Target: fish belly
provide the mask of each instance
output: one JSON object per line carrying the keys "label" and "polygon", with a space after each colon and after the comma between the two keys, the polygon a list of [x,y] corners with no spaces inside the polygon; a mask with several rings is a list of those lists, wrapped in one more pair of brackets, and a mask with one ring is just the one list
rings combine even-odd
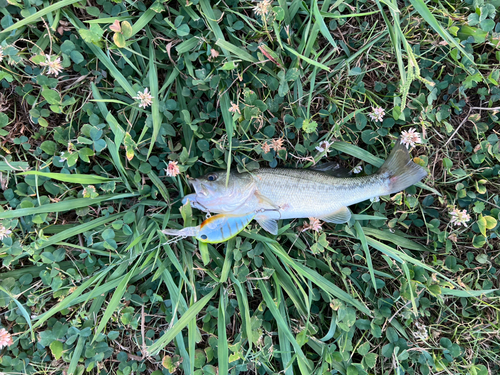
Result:
{"label": "fish belly", "polygon": [[324,173],[308,170],[278,169],[261,169],[254,173],[258,193],[265,197],[279,208],[279,212],[269,212],[265,215],[271,218],[284,219],[314,217],[320,218],[325,217],[342,208],[377,196],[384,195],[387,190],[388,180],[378,175],[359,177],[341,178],[333,177]]}

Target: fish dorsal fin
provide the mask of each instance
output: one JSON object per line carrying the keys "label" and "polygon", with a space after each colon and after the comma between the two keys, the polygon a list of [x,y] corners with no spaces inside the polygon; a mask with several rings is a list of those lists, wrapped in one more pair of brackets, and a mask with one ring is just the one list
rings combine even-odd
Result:
{"label": "fish dorsal fin", "polygon": [[274,235],[277,235],[278,231],[278,227],[277,220],[268,218],[264,216],[259,216],[254,219],[261,225],[263,229],[270,233]]}
{"label": "fish dorsal fin", "polygon": [[346,207],[341,207],[341,208],[334,212],[323,217],[320,217],[321,220],[332,223],[339,224],[345,223],[349,221],[351,217],[351,213],[349,209]]}
{"label": "fish dorsal fin", "polygon": [[318,164],[317,164],[309,168],[309,169],[317,171],[326,172],[332,171],[337,169],[341,167],[340,166],[338,163],[334,162],[324,162],[326,163]]}
{"label": "fish dorsal fin", "polygon": [[350,170],[342,167],[337,163],[335,162],[328,162],[309,168],[312,170],[324,173],[334,177],[343,178],[348,177],[352,177],[352,174]]}

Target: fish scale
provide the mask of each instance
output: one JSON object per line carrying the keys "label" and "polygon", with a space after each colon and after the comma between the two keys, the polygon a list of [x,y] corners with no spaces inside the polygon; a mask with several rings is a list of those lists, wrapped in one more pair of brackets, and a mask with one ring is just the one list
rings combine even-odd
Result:
{"label": "fish scale", "polygon": [[374,175],[363,177],[343,178],[333,177],[325,173],[308,170],[277,169],[261,169],[252,173],[259,193],[280,207],[285,207],[280,211],[281,215],[269,213],[272,217],[279,216],[283,219],[298,217],[321,217],[329,214],[341,208],[363,200],[382,195],[388,190],[387,176]]}

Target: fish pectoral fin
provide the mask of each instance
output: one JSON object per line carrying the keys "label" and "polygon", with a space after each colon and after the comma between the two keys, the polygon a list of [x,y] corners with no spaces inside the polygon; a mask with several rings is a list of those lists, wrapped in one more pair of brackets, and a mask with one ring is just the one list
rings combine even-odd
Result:
{"label": "fish pectoral fin", "polygon": [[345,223],[349,221],[351,217],[351,213],[349,209],[346,207],[341,207],[341,208],[326,216],[319,218],[324,221],[337,224]]}
{"label": "fish pectoral fin", "polygon": [[261,225],[263,229],[270,233],[274,235],[278,235],[278,227],[277,220],[268,218],[264,216],[259,216],[254,219]]}
{"label": "fish pectoral fin", "polygon": [[255,192],[255,197],[257,197],[258,201],[258,207],[259,209],[272,210],[279,210],[279,206],[273,203],[270,199],[263,195],[258,192]]}

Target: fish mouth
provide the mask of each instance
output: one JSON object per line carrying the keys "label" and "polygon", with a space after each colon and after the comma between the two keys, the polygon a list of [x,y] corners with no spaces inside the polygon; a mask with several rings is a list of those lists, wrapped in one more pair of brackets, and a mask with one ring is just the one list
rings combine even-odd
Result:
{"label": "fish mouth", "polygon": [[190,182],[194,189],[196,194],[202,197],[207,197],[211,194],[213,193],[213,189],[197,179],[194,179]]}

